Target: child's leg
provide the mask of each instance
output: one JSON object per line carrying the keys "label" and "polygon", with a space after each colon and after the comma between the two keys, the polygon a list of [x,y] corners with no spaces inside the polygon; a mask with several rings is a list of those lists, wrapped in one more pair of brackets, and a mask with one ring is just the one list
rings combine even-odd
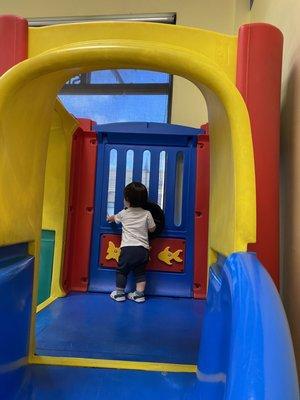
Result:
{"label": "child's leg", "polygon": [[130,292],[128,295],[128,299],[132,300],[139,303],[145,301],[145,297],[144,292],[146,284],[146,278],[145,274],[146,270],[146,264],[142,264],[135,268],[134,271],[135,276],[136,280],[136,289],[134,292]]}
{"label": "child's leg", "polygon": [[120,256],[116,273],[116,290],[113,291],[110,295],[110,297],[117,301],[122,301],[126,300],[125,291],[126,286],[127,282],[127,278],[130,271],[130,266],[127,253],[126,248],[122,248]]}
{"label": "child's leg", "polygon": [[137,282],[136,285],[136,291],[140,292],[144,292],[145,290],[146,282],[145,280],[141,282]]}
{"label": "child's leg", "polygon": [[134,272],[135,274],[136,287],[136,291],[141,292],[143,293],[145,289],[146,283],[146,263],[144,263],[135,268]]}
{"label": "child's leg", "polygon": [[128,272],[123,270],[117,270],[116,275],[116,290],[122,291],[126,291],[125,290],[127,283]]}
{"label": "child's leg", "polygon": [[131,257],[130,248],[126,247],[122,247],[121,250],[116,273],[116,288],[123,291],[125,290],[127,282],[127,278],[129,273],[131,269]]}
{"label": "child's leg", "polygon": [[143,293],[145,289],[146,283],[146,266],[149,260],[149,252],[146,248],[140,247],[139,248],[140,258],[139,263],[135,266],[134,270],[136,285],[136,291],[141,292]]}
{"label": "child's leg", "polygon": [[144,302],[145,300],[144,292],[146,284],[146,264],[147,266],[149,256],[148,255],[148,250],[143,248],[139,248],[140,256],[140,263],[134,268],[134,272],[136,283],[136,291],[128,294],[128,298],[137,302]]}

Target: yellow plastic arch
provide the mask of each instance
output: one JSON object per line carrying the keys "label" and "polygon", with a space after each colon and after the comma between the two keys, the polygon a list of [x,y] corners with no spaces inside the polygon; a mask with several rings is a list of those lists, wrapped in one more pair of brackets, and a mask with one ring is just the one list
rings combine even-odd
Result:
{"label": "yellow plastic arch", "polygon": [[209,118],[211,145],[211,179],[209,240],[211,249],[225,255],[238,251],[246,251],[248,243],[255,242],[256,229],[255,212],[255,186],[254,165],[251,134],[248,112],[241,96],[233,82],[234,61],[228,55],[235,47],[235,39],[210,32],[190,28],[152,24],[128,23],[92,23],[48,28],[48,33],[53,32],[44,46],[40,45],[44,30],[30,32],[30,52],[31,58],[19,64],[6,73],[0,80],[0,245],[29,241],[33,243],[34,251],[38,265],[38,245],[41,227],[43,195],[48,140],[51,118],[57,94],[64,82],[72,76],[89,70],[121,68],[135,68],[162,71],[182,76],[197,85],[206,98]]}
{"label": "yellow plastic arch", "polygon": [[[212,249],[227,255],[233,251],[246,250],[247,243],[255,241],[255,194],[252,146],[248,114],[241,96],[233,84],[220,69],[201,54],[173,46],[158,45],[157,43],[119,40],[117,43],[105,41],[90,43],[82,43],[72,46],[64,47],[30,59],[18,65],[4,75],[0,82],[1,148],[1,186],[7,190],[1,192],[0,213],[2,222],[0,230],[0,243],[5,244],[35,240],[40,227],[44,174],[48,135],[56,94],[65,81],[73,75],[90,69],[129,68],[143,68],[164,71],[182,76],[194,82],[202,91],[207,101],[211,131],[212,163],[212,175],[210,235]],[[24,195],[20,203],[20,194]]]}

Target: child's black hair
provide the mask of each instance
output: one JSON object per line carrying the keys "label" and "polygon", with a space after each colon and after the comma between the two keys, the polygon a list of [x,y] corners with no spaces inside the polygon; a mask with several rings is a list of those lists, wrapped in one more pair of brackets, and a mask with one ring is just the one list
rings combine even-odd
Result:
{"label": "child's black hair", "polygon": [[141,207],[143,208],[146,204],[148,200],[148,193],[147,189],[142,183],[138,182],[132,182],[125,187],[124,192],[124,197],[127,202],[129,202],[131,207]]}

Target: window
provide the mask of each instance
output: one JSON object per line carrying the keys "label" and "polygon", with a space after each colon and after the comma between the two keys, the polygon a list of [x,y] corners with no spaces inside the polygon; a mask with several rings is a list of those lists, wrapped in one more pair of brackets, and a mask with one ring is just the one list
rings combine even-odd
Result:
{"label": "window", "polygon": [[176,171],[175,192],[175,197],[174,218],[174,223],[176,226],[180,226],[182,221],[182,206],[183,184],[183,154],[182,152],[178,152],[176,158]]}
{"label": "window", "polygon": [[117,150],[113,148],[110,152],[109,165],[109,174],[108,185],[107,206],[107,215],[113,215],[115,212],[115,203],[116,183],[116,179],[117,157]]}
{"label": "window", "polygon": [[166,73],[150,71],[127,69],[119,69],[117,70],[107,70],[95,71],[73,77],[66,83],[60,93],[59,97],[68,111],[76,117],[90,118],[100,124],[119,122],[140,122],[144,121],[159,122],[170,122],[170,116],[171,99],[172,89],[172,76]]}
{"label": "window", "polygon": [[[172,89],[172,76],[165,73],[128,69],[120,69],[116,70],[96,71],[81,74],[70,79],[64,86],[60,93],[59,97],[68,111],[76,117],[88,118],[94,120],[98,124],[118,122],[170,122]],[[38,27],[61,24],[103,21],[135,21],[153,23],[176,24],[176,13],[172,12],[159,13],[104,15],[62,17],[28,18],[29,27]]]}
{"label": "window", "polygon": [[149,192],[150,176],[150,168],[151,158],[151,154],[149,150],[147,150],[143,152],[142,174],[142,182],[146,187]]}
{"label": "window", "polygon": [[133,150],[128,150],[126,154],[126,170],[125,175],[126,173],[125,180],[125,186],[126,186],[132,182],[133,178],[133,170],[134,154]]}
{"label": "window", "polygon": [[158,204],[163,210],[164,208],[164,201],[165,187],[165,183],[166,163],[166,153],[167,152],[163,151],[160,153],[159,164],[159,170],[158,189]]}

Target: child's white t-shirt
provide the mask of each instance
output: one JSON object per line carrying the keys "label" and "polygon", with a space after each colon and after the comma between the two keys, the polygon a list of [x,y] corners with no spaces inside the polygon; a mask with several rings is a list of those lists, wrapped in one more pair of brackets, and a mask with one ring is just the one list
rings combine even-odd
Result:
{"label": "child's white t-shirt", "polygon": [[121,247],[132,246],[142,246],[149,249],[148,230],[155,228],[156,225],[150,212],[139,207],[130,207],[123,210],[115,215],[115,223],[122,223],[122,236]]}

